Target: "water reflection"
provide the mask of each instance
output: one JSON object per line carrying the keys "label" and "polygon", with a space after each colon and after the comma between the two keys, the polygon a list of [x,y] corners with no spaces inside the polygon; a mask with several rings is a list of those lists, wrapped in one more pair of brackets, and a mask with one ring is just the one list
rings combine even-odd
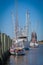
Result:
{"label": "water reflection", "polygon": [[28,65],[26,64],[28,61],[26,57],[27,56],[10,56],[10,63],[9,61],[10,65],[15,65],[13,64],[18,65]]}

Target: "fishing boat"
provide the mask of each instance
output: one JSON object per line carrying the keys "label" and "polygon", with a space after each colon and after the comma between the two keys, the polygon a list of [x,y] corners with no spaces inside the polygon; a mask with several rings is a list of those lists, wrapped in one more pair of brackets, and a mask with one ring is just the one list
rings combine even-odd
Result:
{"label": "fishing boat", "polygon": [[25,55],[25,51],[23,43],[23,40],[21,39],[22,40],[18,39],[12,44],[12,47],[10,47],[10,53],[16,55]]}
{"label": "fishing boat", "polygon": [[32,32],[30,44],[31,47],[38,47],[39,45],[37,41],[37,36],[36,32]]}

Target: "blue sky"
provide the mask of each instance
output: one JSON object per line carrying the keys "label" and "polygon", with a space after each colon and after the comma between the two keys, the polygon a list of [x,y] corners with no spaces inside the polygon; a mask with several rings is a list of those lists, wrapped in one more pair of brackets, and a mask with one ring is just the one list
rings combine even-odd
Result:
{"label": "blue sky", "polygon": [[[43,40],[43,0],[17,0],[17,3],[18,7],[17,5],[18,9],[17,7],[18,13],[18,18],[19,26],[23,27],[24,26],[26,25],[26,10],[29,10],[30,15],[30,19],[28,20],[32,23],[30,24],[29,25],[29,37],[31,37],[31,33],[32,31],[36,31],[36,32],[38,36],[38,40]],[[15,23],[16,9],[16,0],[0,0],[0,31],[7,34],[8,35],[12,38],[14,35],[13,31],[14,33],[14,24],[12,22],[12,18],[11,13],[13,10],[14,16],[14,23]]]}

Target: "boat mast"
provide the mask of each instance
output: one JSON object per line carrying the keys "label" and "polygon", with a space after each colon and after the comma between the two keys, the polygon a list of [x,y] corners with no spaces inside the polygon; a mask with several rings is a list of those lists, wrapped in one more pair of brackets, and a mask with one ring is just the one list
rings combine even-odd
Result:
{"label": "boat mast", "polygon": [[27,9],[26,14],[26,34],[27,38],[28,36],[29,30],[28,32],[29,24],[29,13]]}
{"label": "boat mast", "polygon": [[17,7],[18,9],[17,5],[18,7],[17,0],[16,1],[16,15],[15,26],[15,30],[16,40],[18,38],[19,30],[18,18],[18,11]]}

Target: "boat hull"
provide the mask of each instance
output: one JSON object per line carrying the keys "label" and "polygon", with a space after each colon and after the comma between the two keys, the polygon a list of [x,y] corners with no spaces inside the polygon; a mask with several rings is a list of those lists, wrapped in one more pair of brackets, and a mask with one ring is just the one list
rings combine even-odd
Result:
{"label": "boat hull", "polygon": [[40,45],[37,43],[30,42],[30,47],[38,47]]}
{"label": "boat hull", "polygon": [[15,50],[13,49],[12,48],[13,51],[12,52],[10,48],[10,54],[13,55],[25,55],[25,50],[23,49],[18,49],[20,50],[16,49]]}

